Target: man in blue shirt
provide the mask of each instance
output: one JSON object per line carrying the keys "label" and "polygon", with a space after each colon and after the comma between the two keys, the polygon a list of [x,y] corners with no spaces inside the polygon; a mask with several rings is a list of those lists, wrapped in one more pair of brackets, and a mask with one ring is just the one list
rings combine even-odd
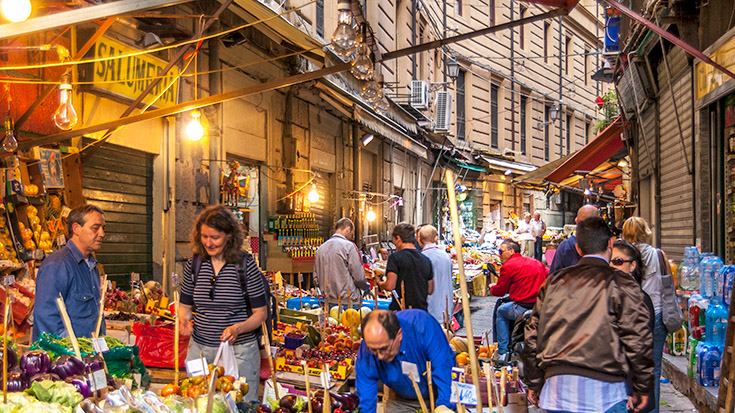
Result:
{"label": "man in blue shirt", "polygon": [[[57,306],[56,299],[59,295],[63,297],[75,335],[79,336],[90,337],[94,331],[99,314],[99,301],[101,297],[100,278],[96,260],[92,254],[100,248],[105,235],[105,225],[104,212],[96,206],[87,204],[73,209],[67,217],[70,238],[63,248],[53,253],[44,260],[36,276],[36,299],[34,311],[33,340],[37,340],[43,331],[66,337],[66,331]],[[100,334],[106,333],[104,319],[101,325]]]}
{"label": "man in blue shirt", "polygon": [[439,323],[443,323],[447,318],[451,319],[451,311],[454,307],[453,298],[452,267],[452,262],[449,256],[445,250],[437,245],[438,239],[438,231],[433,225],[424,225],[418,232],[418,241],[421,247],[421,253],[430,260],[433,274],[434,290],[427,298],[428,311]]}
{"label": "man in blue shirt", "polygon": [[[557,249],[550,267],[549,274],[553,273],[559,270],[573,266],[577,264],[581,257],[578,252],[576,246],[577,246],[576,235],[573,234],[561,243]],[[579,208],[575,221],[576,224],[590,217],[600,217],[600,210],[596,205],[590,204],[586,204]]]}
{"label": "man in blue shirt", "polygon": [[428,313],[422,310],[410,309],[394,313],[384,310],[372,311],[362,322],[363,341],[358,352],[356,364],[356,386],[362,413],[375,413],[377,404],[378,381],[382,382],[394,392],[399,399],[391,401],[390,410],[387,406],[385,412],[413,411],[417,409],[417,398],[409,377],[403,374],[402,363],[409,363],[415,366],[419,374],[418,384],[424,398],[428,400],[429,394],[425,372],[427,360],[432,362],[432,377],[436,399],[436,406],[445,406],[450,407],[451,371],[454,361],[447,339],[438,322]]}

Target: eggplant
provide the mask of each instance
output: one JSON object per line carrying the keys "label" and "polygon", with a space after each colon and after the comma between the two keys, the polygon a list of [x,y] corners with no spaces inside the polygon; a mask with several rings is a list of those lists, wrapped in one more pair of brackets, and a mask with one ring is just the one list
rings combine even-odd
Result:
{"label": "eggplant", "polygon": [[51,372],[59,376],[60,379],[64,380],[69,377],[77,375],[81,375],[85,374],[85,364],[81,360],[69,355],[62,355],[51,365],[50,372]]}
{"label": "eggplant", "polygon": [[296,396],[291,394],[287,394],[282,397],[279,401],[279,407],[285,409],[292,410],[296,401]]}
{"label": "eggplant", "polygon": [[[7,362],[8,368],[9,370],[15,366],[18,360],[17,359],[17,355],[15,351],[12,346],[9,343],[7,347],[8,360],[8,364]],[[3,355],[2,351],[0,349],[0,363],[2,363]]]}
{"label": "eggplant", "polygon": [[28,383],[26,379],[24,374],[20,373],[9,373],[7,379],[7,391],[12,392],[19,392],[23,391],[28,388]]}
{"label": "eggplant", "polygon": [[27,375],[32,376],[36,374],[48,372],[51,365],[51,362],[48,354],[42,350],[33,350],[22,356],[20,360],[20,367]]}
{"label": "eggplant", "polygon": [[52,373],[38,373],[40,374],[33,375],[28,382],[30,383],[28,384],[38,381],[42,381],[46,380],[57,381],[62,379],[56,374]]}
{"label": "eggplant", "polygon": [[357,409],[359,405],[359,398],[356,394],[352,393],[346,393],[342,395],[343,397],[343,410],[349,411],[353,411]]}
{"label": "eggplant", "polygon": [[86,368],[85,371],[92,372],[99,370],[104,370],[104,361],[103,357],[97,354],[93,354],[95,355],[90,355],[83,357],[83,361]]}
{"label": "eggplant", "polygon": [[85,398],[92,397],[92,392],[89,387],[89,384],[87,380],[84,376],[78,375],[80,376],[71,376],[66,378],[65,381],[70,384],[72,384],[76,387],[78,392]]}

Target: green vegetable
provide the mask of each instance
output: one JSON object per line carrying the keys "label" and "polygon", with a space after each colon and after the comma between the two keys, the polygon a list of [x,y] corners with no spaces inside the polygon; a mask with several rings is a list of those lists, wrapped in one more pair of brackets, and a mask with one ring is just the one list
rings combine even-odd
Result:
{"label": "green vegetable", "polygon": [[113,348],[118,347],[122,347],[126,346],[124,343],[117,339],[113,337],[105,336],[103,336],[107,344],[108,348],[112,349]]}
{"label": "green vegetable", "polygon": [[71,413],[73,408],[63,406],[58,403],[53,403],[38,402],[34,403],[28,404],[13,412],[16,413]]}
{"label": "green vegetable", "polygon": [[[224,398],[221,394],[215,394],[213,400],[212,413],[228,413],[227,407],[225,403]],[[197,398],[195,403],[198,411],[201,412],[207,412],[208,395],[203,395],[198,397]]]}
{"label": "green vegetable", "polygon": [[29,395],[34,396],[40,401],[50,403],[57,403],[70,408],[75,407],[84,397],[79,393],[74,385],[59,381],[42,380],[44,381],[33,382],[30,388],[24,391]]}
{"label": "green vegetable", "polygon": [[163,401],[166,406],[176,413],[183,413],[187,408],[190,412],[193,407],[193,400],[190,398],[186,398],[176,395],[172,395],[164,398]]}

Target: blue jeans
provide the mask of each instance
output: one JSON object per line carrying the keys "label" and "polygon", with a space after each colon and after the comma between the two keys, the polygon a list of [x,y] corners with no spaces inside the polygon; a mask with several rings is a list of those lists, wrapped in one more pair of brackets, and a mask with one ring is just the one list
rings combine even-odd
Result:
{"label": "blue jeans", "polygon": [[654,380],[655,408],[650,412],[659,413],[660,388],[660,380],[663,351],[666,341],[667,335],[667,331],[662,319],[662,313],[655,314],[655,321],[653,335],[653,350],[654,372]]}
{"label": "blue jeans", "polygon": [[[603,413],[627,413],[627,400],[624,400],[617,403]],[[551,413],[573,413],[575,412],[569,411],[565,411],[549,410],[546,412]]]}
{"label": "blue jeans", "polygon": [[543,253],[542,248],[543,242],[543,238],[541,237],[536,237],[534,244],[534,258],[539,261],[542,261],[542,257]]}
{"label": "blue jeans", "polygon": [[496,325],[495,328],[497,332],[498,346],[498,354],[503,354],[507,353],[510,342],[510,324],[515,321],[517,317],[526,312],[526,309],[513,302],[506,302],[499,307],[497,313]]}

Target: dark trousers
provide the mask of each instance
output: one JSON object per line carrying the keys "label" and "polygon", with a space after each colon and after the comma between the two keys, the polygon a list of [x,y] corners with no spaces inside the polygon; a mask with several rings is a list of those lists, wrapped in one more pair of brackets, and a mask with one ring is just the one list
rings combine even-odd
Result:
{"label": "dark trousers", "polygon": [[542,249],[543,241],[543,237],[536,237],[534,244],[534,258],[537,260],[542,261],[542,253],[543,255]]}

